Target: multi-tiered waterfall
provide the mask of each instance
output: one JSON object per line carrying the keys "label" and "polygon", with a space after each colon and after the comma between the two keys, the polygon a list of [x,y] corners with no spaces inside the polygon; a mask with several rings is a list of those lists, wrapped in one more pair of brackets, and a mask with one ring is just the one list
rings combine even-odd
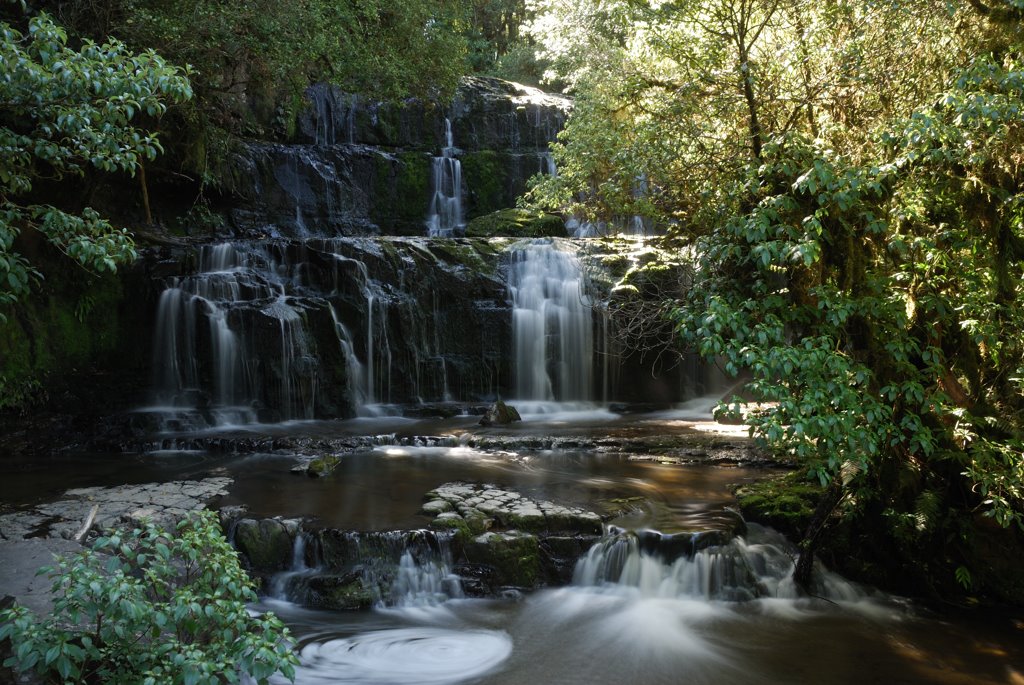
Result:
{"label": "multi-tiered waterfall", "polygon": [[464,230],[465,226],[462,199],[462,174],[461,163],[456,156],[457,150],[454,145],[451,120],[445,118],[445,143],[440,157],[434,157],[432,161],[431,182],[432,188],[430,205],[427,221],[428,235],[432,237],[450,237]]}

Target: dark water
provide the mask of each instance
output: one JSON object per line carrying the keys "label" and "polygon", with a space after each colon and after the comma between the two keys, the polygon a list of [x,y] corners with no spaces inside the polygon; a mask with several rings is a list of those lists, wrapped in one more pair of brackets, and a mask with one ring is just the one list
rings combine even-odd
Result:
{"label": "dark water", "polygon": [[394,609],[342,614],[313,612],[275,601],[263,605],[281,614],[299,638],[304,664],[297,683],[478,683],[492,685],[517,685],[531,683],[672,685],[692,682],[711,685],[776,684],[1012,684],[1024,683],[1024,630],[1010,619],[996,616],[935,617],[905,604],[878,600],[833,604],[810,600],[759,600],[743,603],[710,602],[691,598],[650,597],[622,589],[569,587],[539,591],[520,601],[452,600],[439,607]]}
{"label": "dark water", "polygon": [[[295,632],[303,660],[298,683],[436,684],[465,683],[508,685],[543,683],[618,685],[789,683],[862,685],[867,683],[1024,684],[1024,621],[1018,615],[987,612],[937,613],[908,601],[887,597],[833,578],[833,601],[795,599],[780,581],[774,597],[745,601],[713,599],[676,582],[676,569],[653,559],[639,559],[634,580],[614,583],[580,580],[573,585],[504,600],[460,599],[345,613],[311,611],[269,598],[261,606],[278,612]],[[535,498],[618,512],[617,525],[628,528],[653,528],[667,532],[715,527],[728,520],[732,485],[765,475],[764,469],[709,466],[678,466],[632,460],[616,449],[482,450],[459,445],[467,432],[479,437],[522,438],[529,436],[643,438],[701,429],[679,414],[624,418],[601,412],[582,414],[548,414],[505,429],[478,429],[471,417],[437,421],[374,419],[327,423],[307,422],[225,431],[221,435],[336,438],[354,435],[389,436],[379,445],[345,455],[330,478],[314,479],[289,473],[296,456],[282,449],[272,454],[225,455],[198,451],[168,451],[145,454],[60,455],[47,459],[12,463],[0,485],[0,497],[11,506],[54,497],[70,487],[227,475],[235,479],[226,503],[245,503],[255,515],[314,516],[335,527],[364,530],[423,527],[428,520],[418,513],[425,492],[451,480],[484,482],[516,489]],[[440,436],[444,447],[415,436]]]}

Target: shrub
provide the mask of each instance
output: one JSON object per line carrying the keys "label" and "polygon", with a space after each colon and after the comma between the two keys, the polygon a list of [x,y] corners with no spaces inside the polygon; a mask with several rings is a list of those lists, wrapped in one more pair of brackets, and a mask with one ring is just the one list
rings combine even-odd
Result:
{"label": "shrub", "polygon": [[245,606],[257,596],[235,553],[221,533],[215,514],[206,511],[190,514],[172,534],[149,522],[127,533],[113,532],[97,540],[93,546],[69,558],[57,558],[55,566],[40,569],[53,580],[54,612],[43,619],[21,606],[0,613],[0,640],[11,638],[13,655],[4,665],[39,673],[46,681],[81,683],[180,683],[186,685],[241,682],[243,673],[263,684],[277,671],[292,679],[297,661],[287,629],[274,614],[251,615]]}

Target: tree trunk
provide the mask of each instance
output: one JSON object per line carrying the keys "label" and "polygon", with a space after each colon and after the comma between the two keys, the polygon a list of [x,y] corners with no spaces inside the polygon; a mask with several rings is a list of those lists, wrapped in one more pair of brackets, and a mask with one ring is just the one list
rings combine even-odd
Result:
{"label": "tree trunk", "polygon": [[812,576],[814,556],[831,515],[842,498],[843,493],[842,486],[834,479],[822,496],[800,544],[801,552],[794,573],[794,582],[806,593],[813,594],[812,583]]}
{"label": "tree trunk", "polygon": [[756,160],[762,160],[763,135],[758,113],[758,107],[753,85],[753,78],[749,62],[749,55],[746,47],[742,45],[742,38],[741,36],[740,55],[740,71],[743,88],[743,94],[748,110],[748,122],[751,147],[753,155]]}
{"label": "tree trunk", "polygon": [[138,167],[145,217],[146,224],[151,226],[153,223],[147,183],[144,164],[140,162]]}

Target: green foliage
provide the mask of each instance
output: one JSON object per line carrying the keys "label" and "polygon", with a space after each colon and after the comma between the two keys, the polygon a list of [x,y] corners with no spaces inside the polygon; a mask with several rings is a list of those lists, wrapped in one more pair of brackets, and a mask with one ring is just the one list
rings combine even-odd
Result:
{"label": "green foliage", "polygon": [[36,181],[83,175],[90,168],[105,172],[134,172],[143,159],[153,160],[161,148],[155,136],[134,123],[144,116],[153,119],[164,112],[167,101],[181,101],[191,96],[189,81],[152,51],[133,55],[121,42],[111,41],[100,45],[87,40],[77,51],[68,47],[66,33],[45,14],[30,19],[25,36],[6,23],[0,23],[0,65],[5,76],[0,81],[0,147],[5,151],[0,160],[0,306],[11,304],[28,293],[31,283],[42,276],[15,248],[16,237],[27,228],[38,232],[81,266],[93,272],[113,272],[119,265],[135,259],[134,245],[126,230],[116,229],[89,207],[76,214],[49,205],[20,203],[17,198],[28,195]]}
{"label": "green foliage", "polygon": [[1019,303],[1024,275],[1020,147],[1024,132],[1024,65],[1009,57],[1002,62],[981,58],[959,75],[933,105],[921,107],[876,136],[872,153],[858,163],[793,133],[766,145],[763,158],[734,189],[736,205],[750,209],[718,224],[698,242],[703,275],[675,316],[686,340],[708,357],[721,359],[727,371],[752,375],[748,388],[770,407],[749,417],[753,434],[797,458],[821,484],[840,479],[853,509],[877,508],[895,537],[905,543],[924,540],[937,531],[940,511],[982,512],[1005,526],[1024,526],[1024,461],[1021,456],[1024,399],[1013,377],[1024,361],[1024,312]]}
{"label": "green foliage", "polygon": [[292,679],[297,661],[286,628],[273,614],[251,616],[244,605],[256,599],[251,582],[239,565],[236,554],[220,533],[215,513],[198,511],[181,522],[173,535],[149,523],[128,533],[113,532],[71,559],[59,559],[55,567],[43,570],[53,579],[54,613],[41,619],[19,606],[1,614],[0,639],[10,638],[14,655],[5,663],[22,671],[34,671],[52,682],[173,683],[188,685],[239,682],[243,672],[263,684],[278,671]]}
{"label": "green foliage", "polygon": [[[584,218],[606,220],[635,214],[693,232],[737,209],[723,192],[774,136],[795,132],[828,141],[827,148],[856,157],[870,128],[909,111],[941,86],[951,70],[963,65],[962,48],[976,38],[955,6],[940,0],[917,2],[780,3],[769,0],[726,0],[649,3],[630,0],[540,0],[528,33],[541,45],[541,56],[553,64],[550,76],[564,79],[577,94],[577,106],[554,152],[560,175],[541,180],[532,197],[545,208],[567,208]],[[901,64],[899,78],[893,78],[892,64]]]}
{"label": "green foliage", "polygon": [[117,0],[101,3],[43,1],[78,35],[97,37],[115,36],[135,49],[153,49],[174,63],[191,65],[195,98],[185,105],[171,109],[161,125],[169,132],[169,150],[162,163],[199,183],[223,187],[231,169],[225,162],[241,137],[291,138],[299,111],[306,106],[305,91],[312,82],[327,82],[366,98],[396,101],[409,97],[448,97],[466,69],[467,42],[464,23],[467,0],[355,0],[347,3],[322,0],[227,2],[220,0]]}

